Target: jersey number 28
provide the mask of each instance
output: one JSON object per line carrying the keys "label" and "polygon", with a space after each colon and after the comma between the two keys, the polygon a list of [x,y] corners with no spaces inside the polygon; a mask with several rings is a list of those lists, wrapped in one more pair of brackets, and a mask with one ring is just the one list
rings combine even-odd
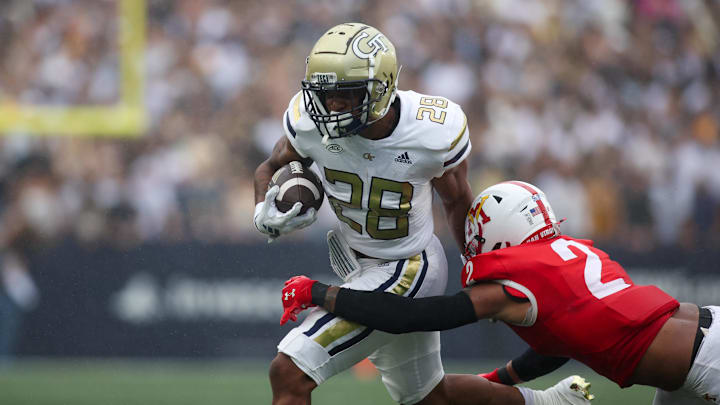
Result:
{"label": "jersey number 28", "polygon": [[[377,177],[372,177],[369,194],[365,228],[367,232],[372,238],[386,240],[401,238],[407,236],[409,232],[409,226],[408,213],[411,208],[411,201],[413,194],[413,187],[411,183],[394,181]],[[364,183],[360,176],[354,173],[324,168],[325,178],[332,184],[339,182],[350,185],[351,190],[349,202],[327,195],[337,217],[355,231],[359,233],[363,233],[363,225],[344,215],[343,208],[362,210],[362,204]],[[386,192],[399,194],[399,203],[398,208],[388,208],[383,206],[382,200]],[[395,228],[380,228],[381,218],[388,218],[395,219]]]}

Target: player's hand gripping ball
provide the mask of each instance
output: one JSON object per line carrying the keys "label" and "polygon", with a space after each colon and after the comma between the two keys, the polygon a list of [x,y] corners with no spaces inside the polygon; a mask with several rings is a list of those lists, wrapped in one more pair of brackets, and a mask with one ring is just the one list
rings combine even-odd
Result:
{"label": "player's hand gripping ball", "polygon": [[275,199],[275,203],[278,211],[284,213],[292,209],[294,205],[299,201],[302,205],[298,215],[304,214],[308,209],[313,208],[317,211],[321,206],[323,202],[325,193],[321,182],[315,173],[298,161],[293,161],[277,170],[272,177],[269,187],[279,186],[279,191]]}
{"label": "player's hand gripping ball", "polygon": [[293,161],[277,170],[272,177],[264,200],[256,205],[254,217],[254,222],[257,229],[268,236],[268,242],[272,242],[280,236],[308,226],[316,220],[316,214],[324,199],[324,191],[321,183],[317,176],[308,168],[297,161]]}

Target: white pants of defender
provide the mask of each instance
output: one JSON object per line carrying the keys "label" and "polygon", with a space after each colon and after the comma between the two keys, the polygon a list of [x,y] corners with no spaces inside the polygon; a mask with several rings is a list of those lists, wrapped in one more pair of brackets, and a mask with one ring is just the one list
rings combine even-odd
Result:
{"label": "white pants of defender", "polygon": [[675,391],[670,392],[658,388],[652,405],[696,405],[720,404],[720,306],[709,306],[713,319],[708,332],[701,344],[683,387]]}
{"label": "white pants of defender", "polygon": [[[419,332],[404,334],[392,334],[370,329],[335,316],[320,308],[315,308],[299,326],[290,331],[278,346],[278,351],[287,354],[302,371],[319,384],[368,357],[379,370],[384,384],[393,400],[403,404],[413,404],[426,397],[444,376],[440,355],[440,332]],[[391,261],[372,259],[358,259],[362,269],[349,277],[343,287],[361,290],[380,290],[417,298],[444,294],[447,282],[447,260],[438,238],[434,236],[427,248],[418,255],[406,259]]]}

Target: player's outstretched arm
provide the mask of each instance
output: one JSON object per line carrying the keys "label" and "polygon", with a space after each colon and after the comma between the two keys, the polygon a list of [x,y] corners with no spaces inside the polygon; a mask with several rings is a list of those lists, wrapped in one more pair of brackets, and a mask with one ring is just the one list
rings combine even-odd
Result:
{"label": "player's outstretched arm", "polygon": [[477,321],[471,300],[464,291],[452,296],[442,296],[419,298],[410,298],[382,292],[372,292],[352,290],[324,284],[303,276],[297,276],[287,280],[282,291],[282,301],[285,312],[281,323],[293,318],[306,307],[314,305],[321,305],[330,312],[366,326],[391,333],[403,333],[415,331],[430,331],[450,329]]}
{"label": "player's outstretched arm", "polygon": [[556,357],[541,355],[530,348],[522,354],[509,362],[503,367],[498,368],[488,373],[481,374],[479,375],[491,381],[508,385],[512,385],[529,381],[552,372],[566,363],[570,359],[563,357]]}
{"label": "player's outstretched arm", "polygon": [[[303,276],[296,276],[287,281],[283,290],[283,304],[288,312],[312,304],[322,306],[328,311],[344,318],[372,328],[392,333],[404,333],[418,331],[435,331],[451,329],[486,318],[491,318],[518,323],[524,318],[530,304],[513,302],[504,293],[501,285],[493,283],[479,283],[454,295],[417,298],[404,297],[389,293],[374,291],[359,291],[327,285]],[[311,294],[297,294],[298,291],[309,291]]]}
{"label": "player's outstretched arm", "polygon": [[358,291],[320,284],[316,284],[313,289],[313,303],[320,302],[328,311],[347,319],[372,328],[395,334],[417,331],[435,331],[451,329],[478,321],[471,302],[466,292],[460,292],[452,296],[441,296],[418,298],[411,298],[383,292]]}

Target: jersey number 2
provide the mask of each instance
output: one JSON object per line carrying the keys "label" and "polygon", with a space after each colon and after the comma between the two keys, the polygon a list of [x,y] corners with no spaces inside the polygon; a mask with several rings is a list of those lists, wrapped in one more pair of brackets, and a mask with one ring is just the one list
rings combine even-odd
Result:
{"label": "jersey number 2", "polygon": [[617,278],[604,284],[601,280],[602,263],[599,257],[586,246],[575,241],[563,239],[559,239],[551,244],[552,249],[565,261],[568,261],[577,258],[577,255],[569,249],[569,245],[575,247],[586,255],[584,274],[584,279],[587,287],[591,294],[597,298],[602,299],[608,296],[631,286],[621,278]]}

